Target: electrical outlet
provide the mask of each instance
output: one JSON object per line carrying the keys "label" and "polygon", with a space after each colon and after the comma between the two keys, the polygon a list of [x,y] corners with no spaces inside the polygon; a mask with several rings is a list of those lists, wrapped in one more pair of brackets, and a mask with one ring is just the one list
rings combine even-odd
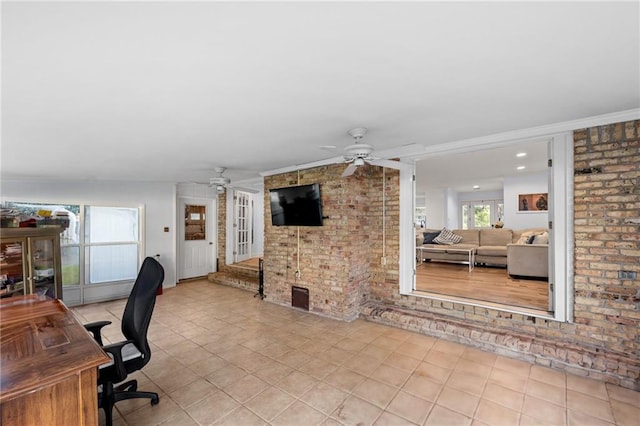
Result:
{"label": "electrical outlet", "polygon": [[381,265],[386,265],[386,257],[381,257],[380,261],[381,263]]}

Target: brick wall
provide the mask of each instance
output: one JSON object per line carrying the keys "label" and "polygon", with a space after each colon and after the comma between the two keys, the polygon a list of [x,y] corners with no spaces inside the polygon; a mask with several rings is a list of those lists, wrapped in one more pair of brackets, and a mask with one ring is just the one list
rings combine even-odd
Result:
{"label": "brick wall", "polygon": [[[310,311],[344,320],[352,320],[360,314],[360,305],[367,300],[371,281],[383,276],[385,267],[380,265],[382,254],[382,188],[383,170],[378,167],[360,167],[353,176],[346,178],[340,177],[346,165],[338,164],[272,176],[265,177],[265,220],[264,265],[265,293],[268,301],[285,305],[291,305],[291,287],[295,285],[309,289],[310,295]],[[319,182],[323,205],[324,225],[320,227],[306,227],[272,226],[269,202],[269,189]],[[387,256],[397,262],[397,224],[390,223],[393,237],[388,239]],[[389,174],[385,171],[385,179],[393,180],[394,173]],[[300,277],[296,279],[295,272],[299,262]],[[299,230],[300,254],[297,258]],[[391,200],[397,204],[397,194]]]}

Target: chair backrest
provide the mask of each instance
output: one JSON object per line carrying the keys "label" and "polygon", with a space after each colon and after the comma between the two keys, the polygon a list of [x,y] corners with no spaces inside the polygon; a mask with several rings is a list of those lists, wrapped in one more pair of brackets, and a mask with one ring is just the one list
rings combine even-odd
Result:
{"label": "chair backrest", "polygon": [[151,257],[146,257],[139,272],[126,305],[121,322],[121,327],[123,335],[129,340],[133,340],[136,346],[144,356],[144,365],[150,359],[150,349],[147,340],[147,333],[155,303],[157,292],[164,279],[164,270],[158,261]]}

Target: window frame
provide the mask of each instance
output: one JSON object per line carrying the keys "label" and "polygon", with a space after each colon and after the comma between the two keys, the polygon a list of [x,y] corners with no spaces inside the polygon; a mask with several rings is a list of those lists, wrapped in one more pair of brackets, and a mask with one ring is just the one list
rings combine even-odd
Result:
{"label": "window frame", "polygon": [[[464,148],[459,145],[454,148],[434,147],[431,151],[414,158],[412,171],[400,170],[400,250],[399,291],[400,295],[445,301],[469,305],[563,322],[573,322],[573,300],[574,296],[573,271],[573,131],[547,135],[533,136],[518,138],[507,138],[479,143],[469,140]],[[549,241],[549,283],[553,285],[554,290],[552,296],[553,309],[551,313],[520,308],[514,306],[490,304],[480,301],[464,301],[453,297],[420,294],[415,292],[415,284],[416,274],[414,257],[415,251],[415,238],[407,231],[412,231],[416,223],[410,222],[414,216],[416,195],[415,180],[415,159],[435,154],[444,154],[495,148],[502,146],[546,139],[549,143],[549,157],[553,166],[549,168],[549,220],[550,224]]]}

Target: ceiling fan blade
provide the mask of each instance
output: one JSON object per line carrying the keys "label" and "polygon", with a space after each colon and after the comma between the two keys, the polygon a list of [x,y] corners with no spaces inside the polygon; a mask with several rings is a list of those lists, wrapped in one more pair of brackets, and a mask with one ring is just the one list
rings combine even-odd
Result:
{"label": "ceiling fan blade", "polygon": [[369,160],[369,164],[399,170],[410,170],[411,166],[408,164],[393,160],[380,159]]}
{"label": "ceiling fan blade", "polygon": [[341,176],[343,177],[347,177],[352,175],[354,173],[358,166],[352,163],[353,164],[349,164],[342,174]]}

